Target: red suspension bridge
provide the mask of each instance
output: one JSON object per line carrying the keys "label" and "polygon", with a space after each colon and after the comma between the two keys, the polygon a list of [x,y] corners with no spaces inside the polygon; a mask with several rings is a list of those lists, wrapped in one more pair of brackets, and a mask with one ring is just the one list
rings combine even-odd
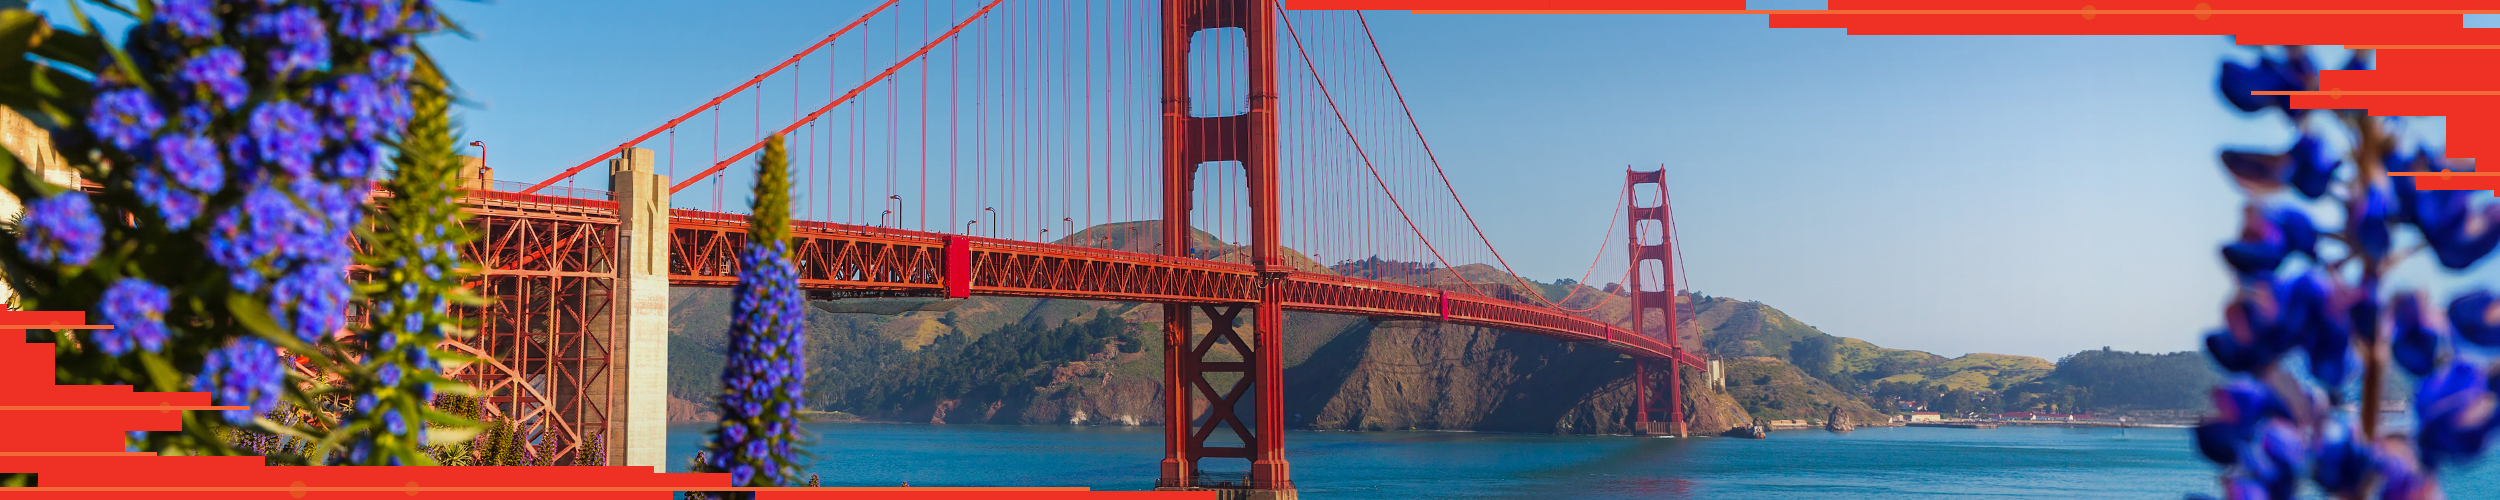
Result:
{"label": "red suspension bridge", "polygon": [[[1623,192],[1628,290],[1603,295],[1632,303],[1630,329],[1583,316],[1598,307],[1565,308],[1510,272],[1442,170],[1359,13],[1282,10],[1270,0],[934,0],[910,4],[887,0],[794,56],[665,123],[536,184],[498,183],[483,173],[469,199],[481,237],[468,251],[486,269],[477,290],[497,301],[473,313],[480,333],[458,347],[491,358],[457,373],[487,391],[492,412],[524,420],[557,442],[560,457],[604,453],[611,464],[658,465],[662,459],[667,286],[724,287],[734,284],[747,219],[725,210],[723,197],[745,192],[752,169],[739,166],[771,136],[787,136],[799,172],[793,257],[810,298],[1022,296],[1163,304],[1165,447],[1159,487],[1207,488],[1202,459],[1247,459],[1245,491],[1292,495],[1280,394],[1282,313],[1293,311],[1480,326],[1601,345],[1637,360],[1634,429],[1644,433],[1683,434],[1679,369],[1704,363],[1675,342],[1672,228],[1659,172],[1628,172]],[[1651,422],[1651,391],[1663,388],[1665,421]],[[1491,263],[1501,272],[1469,275],[1457,264]],[[585,448],[591,433],[606,433],[610,450]]]}

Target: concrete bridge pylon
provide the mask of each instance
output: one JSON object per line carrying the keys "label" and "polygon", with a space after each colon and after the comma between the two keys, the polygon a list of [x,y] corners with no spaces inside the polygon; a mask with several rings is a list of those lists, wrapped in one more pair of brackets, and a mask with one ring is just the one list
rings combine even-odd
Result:
{"label": "concrete bridge pylon", "polygon": [[609,464],[650,466],[665,473],[669,306],[670,178],[655,172],[653,150],[631,147],[610,161],[610,190],[617,205],[618,224],[613,325],[615,351],[609,375],[625,385],[625,390],[611,396],[610,409],[606,429],[612,429]]}

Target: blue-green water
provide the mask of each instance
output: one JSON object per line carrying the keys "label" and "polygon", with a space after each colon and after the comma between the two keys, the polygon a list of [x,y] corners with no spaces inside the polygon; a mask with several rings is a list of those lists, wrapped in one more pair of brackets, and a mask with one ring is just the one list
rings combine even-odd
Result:
{"label": "blue-green water", "polygon": [[[1288,455],[1303,499],[1420,498],[1518,499],[1595,498],[1844,498],[1955,497],[2176,499],[2188,492],[2213,491],[2213,467],[2196,458],[2182,429],[2007,429],[1873,428],[1840,435],[1821,431],[1781,431],[1763,440],[1711,438],[1689,439],[1432,432],[1293,432],[1287,437]],[[1084,486],[1099,490],[1147,490],[1155,478],[1161,447],[1159,428],[811,423],[817,439],[813,469],[830,486]],[[2486,461],[2447,473],[2446,490],[2455,499],[2500,499],[2500,467]],[[670,470],[679,472],[703,440],[701,425],[670,428]],[[1241,460],[1209,459],[1206,464],[1244,464]]]}

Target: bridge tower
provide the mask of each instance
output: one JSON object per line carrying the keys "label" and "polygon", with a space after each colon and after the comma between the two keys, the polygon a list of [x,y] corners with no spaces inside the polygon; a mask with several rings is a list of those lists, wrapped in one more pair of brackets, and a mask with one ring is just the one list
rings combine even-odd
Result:
{"label": "bridge tower", "polygon": [[[1671,347],[1672,358],[1666,361],[1663,373],[1652,373],[1642,361],[1635,360],[1635,395],[1634,430],[1636,434],[1687,436],[1681,382],[1681,363],[1686,355],[1676,331],[1678,316],[1673,280],[1672,242],[1669,231],[1670,208],[1664,199],[1663,173],[1662,169],[1646,172],[1627,170],[1625,201],[1627,205],[1629,259],[1633,273],[1628,285],[1632,306],[1632,332],[1662,339]],[[1652,405],[1651,391],[1659,385],[1653,378],[1662,378],[1667,391],[1664,403],[1669,422],[1651,422],[1649,415]],[[1650,334],[1648,319],[1652,310],[1660,311],[1663,337]],[[1645,194],[1653,202],[1645,206],[1642,202]]]}
{"label": "bridge tower", "polygon": [[[1165,0],[1162,9],[1163,202],[1162,247],[1167,255],[1186,258],[1190,252],[1194,181],[1201,166],[1241,167],[1247,180],[1252,264],[1259,273],[1257,302],[1249,304],[1165,304],[1164,309],[1165,454],[1160,465],[1159,489],[1219,489],[1226,498],[1291,499],[1296,495],[1283,450],[1281,279],[1291,268],[1279,258],[1276,153],[1275,3],[1264,0]],[[1195,96],[1215,103],[1246,98],[1246,111],[1226,116],[1191,116],[1191,74],[1244,74],[1247,96],[1219,95]],[[1237,35],[1247,54],[1238,68],[1191,68],[1191,45]],[[1211,457],[1250,460],[1248,475],[1238,482],[1201,475],[1198,462]],[[1206,335],[1193,334],[1192,306],[1205,313],[1212,326]],[[1252,327],[1246,339],[1235,325],[1244,310],[1252,312]],[[1240,357],[1210,356],[1218,345],[1227,346]],[[1215,437],[1220,429],[1241,441],[1237,447]],[[1205,414],[1198,412],[1196,397],[1204,397]],[[1232,379],[1228,389],[1218,391],[1218,381]]]}

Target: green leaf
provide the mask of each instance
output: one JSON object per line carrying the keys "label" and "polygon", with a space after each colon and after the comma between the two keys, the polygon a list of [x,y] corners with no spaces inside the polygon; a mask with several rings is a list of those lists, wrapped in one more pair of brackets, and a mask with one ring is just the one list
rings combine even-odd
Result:
{"label": "green leaf", "polygon": [[187,379],[179,374],[169,361],[156,352],[139,352],[139,360],[150,380],[153,391],[162,392],[180,392],[183,388],[179,385]]}

